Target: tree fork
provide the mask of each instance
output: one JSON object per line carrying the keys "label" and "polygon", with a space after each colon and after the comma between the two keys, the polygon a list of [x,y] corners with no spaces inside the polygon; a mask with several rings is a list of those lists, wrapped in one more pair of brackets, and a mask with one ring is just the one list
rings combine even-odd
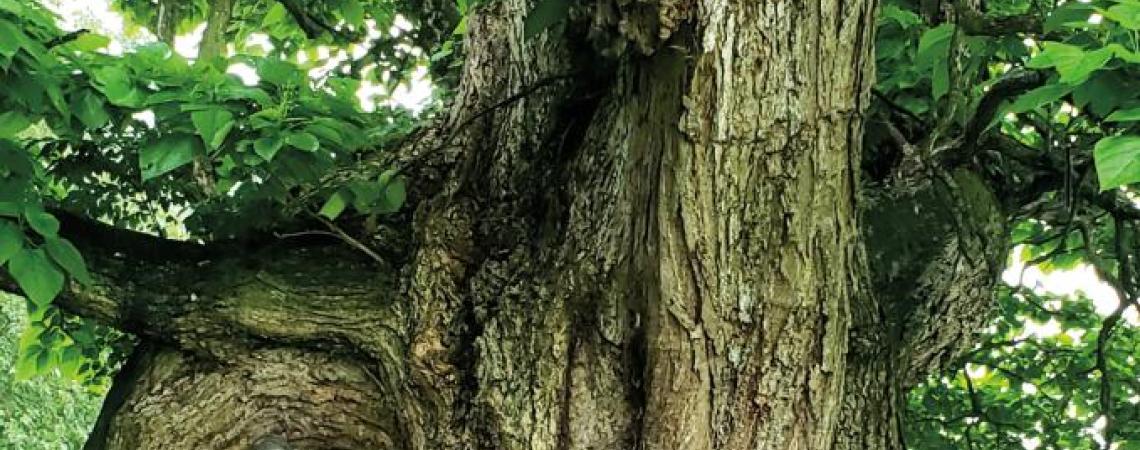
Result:
{"label": "tree fork", "polygon": [[[899,317],[872,280],[862,229],[859,165],[863,119],[872,80],[873,2],[827,2],[780,9],[746,1],[671,1],[632,10],[603,4],[568,29],[594,38],[586,50],[551,32],[524,39],[521,19],[533,6],[521,0],[486,3],[468,18],[466,62],[455,100],[443,123],[466,125],[427,136],[415,149],[440,148],[440,182],[410,204],[411,260],[376,264],[332,241],[299,247],[277,244],[253,252],[234,246],[206,259],[159,255],[158,270],[127,267],[92,239],[102,290],[73,290],[62,306],[121,326],[163,345],[111,420],[108,448],[159,448],[159,437],[174,427],[162,417],[190,417],[199,430],[161,448],[244,448],[263,435],[279,436],[296,448],[716,448],[901,448],[897,422],[903,394],[911,365],[897,327],[911,316]],[[581,70],[572,61],[608,59],[600,90],[585,76],[527,90],[536,83]],[[603,8],[626,20],[619,32]],[[582,102],[575,94],[599,90],[602,94]]]}

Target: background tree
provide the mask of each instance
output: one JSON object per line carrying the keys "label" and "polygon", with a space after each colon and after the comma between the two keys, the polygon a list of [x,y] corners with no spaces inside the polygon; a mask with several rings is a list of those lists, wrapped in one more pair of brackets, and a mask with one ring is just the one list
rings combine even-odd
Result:
{"label": "background tree", "polygon": [[[0,0],[0,261],[6,265],[5,287],[26,295],[33,324],[19,365],[33,372],[71,364],[80,375],[106,373],[108,362],[83,357],[110,334],[84,329],[78,315],[131,334],[140,342],[117,374],[86,448],[247,448],[256,441],[283,440],[295,448],[881,448],[1007,445],[1025,437],[1072,448],[1137,444],[1132,358],[1136,340],[1124,317],[1136,300],[1133,227],[1140,214],[1128,184],[1140,181],[1132,77],[1138,58],[1136,5],[1130,1],[1064,4],[831,2],[787,5],[713,0],[630,3],[498,0],[476,4],[347,0],[310,5],[292,1],[126,2],[118,6],[160,39],[121,55],[98,51],[108,41],[90,32],[62,33],[52,16],[36,4]],[[1115,289],[1120,304],[1102,319],[1078,303],[1042,303],[1035,313],[1092,332],[1078,342],[1024,337],[1024,317],[1040,302],[1023,291],[998,295],[1005,315],[994,325],[989,314],[1012,237],[1031,264],[1090,264]],[[360,84],[406,82],[417,66],[429,66],[441,102],[419,118],[399,108],[361,109]],[[192,60],[171,51],[172,37],[204,21],[202,45]],[[990,379],[953,375],[966,359],[993,369]],[[1045,394],[1034,400],[1008,393],[1012,376]],[[936,373],[915,402],[904,412],[907,391]],[[227,74],[237,63],[256,71],[256,82]],[[994,336],[976,347],[979,331],[990,324]],[[1094,433],[1072,431],[1096,416]],[[250,43],[263,30],[269,45]]]}

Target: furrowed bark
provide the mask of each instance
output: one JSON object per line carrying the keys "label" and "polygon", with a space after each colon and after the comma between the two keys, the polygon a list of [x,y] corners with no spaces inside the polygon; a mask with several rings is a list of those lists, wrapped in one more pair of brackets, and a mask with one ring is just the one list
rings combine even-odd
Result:
{"label": "furrowed bark", "polygon": [[[603,4],[575,11],[565,29],[524,38],[523,18],[534,6],[522,0],[504,0],[482,4],[467,20],[466,66],[443,131],[426,135],[442,175],[413,205],[411,258],[403,267],[367,265],[338,246],[269,249],[244,256],[176,258],[164,254],[144,270],[108,254],[96,254],[104,290],[63,300],[66,308],[119,325],[164,345],[148,363],[107,430],[107,448],[245,448],[259,436],[280,435],[296,448],[521,449],[754,449],[901,449],[897,419],[911,359],[914,347],[949,340],[915,330],[945,315],[926,306],[896,315],[897,302],[919,284],[929,291],[954,291],[930,278],[940,263],[922,259],[897,298],[880,295],[875,249],[864,252],[858,160],[872,67],[873,3],[865,0],[781,5],[721,0]],[[161,436],[179,428],[171,417],[183,417],[197,429],[161,446]]]}

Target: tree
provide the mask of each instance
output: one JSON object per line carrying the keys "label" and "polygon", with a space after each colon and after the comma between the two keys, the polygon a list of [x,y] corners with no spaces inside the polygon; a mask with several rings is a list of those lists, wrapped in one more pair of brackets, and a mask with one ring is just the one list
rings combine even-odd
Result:
{"label": "tree", "polygon": [[[1140,180],[1133,91],[1123,90],[1137,63],[1135,4],[909,3],[867,1],[790,4],[741,1],[586,2],[501,0],[473,3],[343,1],[306,5],[297,1],[118,2],[131,19],[155,29],[160,41],[117,56],[95,51],[107,42],[92,33],[65,33],[35,4],[0,0],[0,102],[6,112],[0,123],[0,255],[7,289],[24,293],[37,328],[22,361],[38,370],[78,361],[88,342],[76,315],[134,335],[140,342],[118,373],[87,445],[89,449],[247,448],[288,445],[297,448],[897,449],[905,447],[901,420],[909,388],[969,357],[990,355],[976,348],[1013,237],[1048,261],[1090,261],[1118,290],[1122,305],[1102,321],[1095,349],[1105,440],[1134,443],[1140,432],[1113,400],[1111,371],[1128,356],[1111,349],[1112,331],[1136,297],[1132,231],[1140,214],[1126,185]],[[420,119],[393,107],[367,113],[354,101],[361,82],[402,82],[426,59],[445,104]],[[170,50],[174,34],[206,21],[198,57],[188,60]],[[255,86],[225,73],[236,62],[257,69]],[[246,38],[263,29],[273,46],[256,48]],[[957,421],[945,419],[930,441],[953,434]],[[352,58],[323,57],[320,47],[356,52]],[[412,31],[384,35],[399,19],[412,22]],[[1089,27],[1094,12],[1111,26]],[[976,406],[963,417],[990,419]]]}

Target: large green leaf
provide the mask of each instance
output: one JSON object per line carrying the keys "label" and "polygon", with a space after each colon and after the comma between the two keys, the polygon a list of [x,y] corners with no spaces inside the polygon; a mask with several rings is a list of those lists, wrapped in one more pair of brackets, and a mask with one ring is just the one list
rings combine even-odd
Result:
{"label": "large green leaf", "polygon": [[22,112],[13,110],[0,113],[0,138],[13,138],[19,133],[27,128],[31,124],[31,120]]}
{"label": "large green leaf", "polygon": [[348,204],[347,194],[341,192],[337,192],[328,199],[319,212],[319,214],[333,220],[340,216],[346,208]]}
{"label": "large green leaf", "polygon": [[297,86],[303,84],[305,80],[305,74],[292,64],[282,60],[270,58],[259,60],[257,71],[262,80],[280,86]]}
{"label": "large green leaf", "polygon": [[105,36],[89,32],[85,32],[69,43],[67,46],[74,50],[89,52],[97,50],[106,47],[112,40]]}
{"label": "large green leaf", "polygon": [[344,0],[343,6],[341,11],[346,22],[350,25],[358,27],[363,24],[365,16],[364,9],[358,0]]}
{"label": "large green leaf", "polygon": [[92,279],[87,269],[86,264],[79,251],[68,240],[61,238],[50,238],[45,241],[44,245],[48,254],[58,265],[62,267],[76,280],[84,284],[92,284]]}
{"label": "large green leaf", "polygon": [[130,75],[124,67],[116,66],[106,66],[93,73],[97,88],[103,93],[112,104],[127,107],[138,107],[142,105],[144,97],[142,92],[136,88]]}
{"label": "large green leaf", "polygon": [[139,152],[139,161],[143,180],[149,180],[165,174],[191,162],[200,144],[198,140],[191,135],[185,134],[173,134],[156,140],[141,148]]}
{"label": "large green leaf", "polygon": [[57,237],[60,227],[60,223],[54,216],[36,207],[30,207],[25,210],[24,215],[30,227],[43,237],[48,238]]}
{"label": "large green leaf", "polygon": [[3,264],[20,251],[23,247],[24,239],[24,235],[16,226],[5,220],[0,220],[0,264]]}
{"label": "large green leaf", "polygon": [[10,273],[29,300],[41,307],[47,306],[62,290],[64,282],[64,276],[46,256],[43,250],[24,249],[11,258],[8,263]]}
{"label": "large green leaf", "polygon": [[314,152],[319,149],[320,143],[318,139],[312,134],[305,132],[291,132],[285,136],[285,143],[291,146],[307,152]]}
{"label": "large green leaf", "polygon": [[1091,15],[1096,12],[1095,6],[1087,3],[1083,3],[1076,1],[1071,1],[1059,6],[1049,15],[1044,24],[1044,31],[1047,33],[1055,32],[1064,28],[1083,28],[1089,25],[1088,20]]}
{"label": "large green leaf", "polygon": [[385,213],[393,213],[399,210],[406,200],[406,182],[396,169],[389,169],[380,176],[378,181],[381,187],[381,195],[377,207],[378,212]]}
{"label": "large green leaf", "polygon": [[1062,84],[1049,84],[1032,90],[1018,97],[1017,99],[1009,109],[1009,112],[1018,113],[1029,111],[1041,106],[1058,100],[1066,95],[1073,90],[1073,86]]}
{"label": "large green leaf", "polygon": [[1094,146],[1094,161],[1102,191],[1140,181],[1140,136],[1131,135],[1106,137],[1102,139]]}
{"label": "large green leaf", "polygon": [[1104,121],[1111,122],[1121,122],[1140,121],[1140,106],[1119,110],[1114,112],[1107,117]]}
{"label": "large green leaf", "polygon": [[1055,68],[1061,76],[1060,82],[1076,85],[1084,82],[1094,72],[1104,67],[1114,54],[1112,48],[1102,48],[1092,51],[1086,51],[1079,47],[1058,42],[1045,42],[1043,51],[1028,62],[1026,66],[1030,68]]}
{"label": "large green leaf", "polygon": [[932,93],[932,98],[936,101],[949,92],[950,82],[948,61],[945,59],[936,59],[932,67],[931,79]]}
{"label": "large green leaf", "polygon": [[100,128],[111,119],[105,108],[103,100],[97,96],[94,92],[89,89],[84,89],[81,93],[72,100],[71,108],[76,117],[88,128],[93,129]]}
{"label": "large green leaf", "polygon": [[283,147],[283,142],[279,135],[269,135],[255,140],[253,144],[253,148],[256,154],[267,161],[271,161],[278,152]]}
{"label": "large green leaf", "polygon": [[202,139],[211,150],[216,150],[222,145],[227,136],[234,126],[234,117],[232,113],[225,109],[221,108],[211,108],[203,110],[195,111],[191,113],[191,120]]}
{"label": "large green leaf", "polygon": [[1140,29],[1140,3],[1126,2],[1121,2],[1101,12],[1103,16],[1112,20],[1127,28],[1134,30]]}
{"label": "large green leaf", "polygon": [[955,26],[952,24],[942,24],[942,25],[929,29],[921,36],[915,58],[915,65],[921,68],[932,67],[936,60],[946,60],[949,56],[949,51],[951,39],[955,31]]}
{"label": "large green leaf", "polygon": [[0,18],[0,55],[10,59],[21,47],[20,41],[16,37],[22,33],[18,27],[5,19]]}

